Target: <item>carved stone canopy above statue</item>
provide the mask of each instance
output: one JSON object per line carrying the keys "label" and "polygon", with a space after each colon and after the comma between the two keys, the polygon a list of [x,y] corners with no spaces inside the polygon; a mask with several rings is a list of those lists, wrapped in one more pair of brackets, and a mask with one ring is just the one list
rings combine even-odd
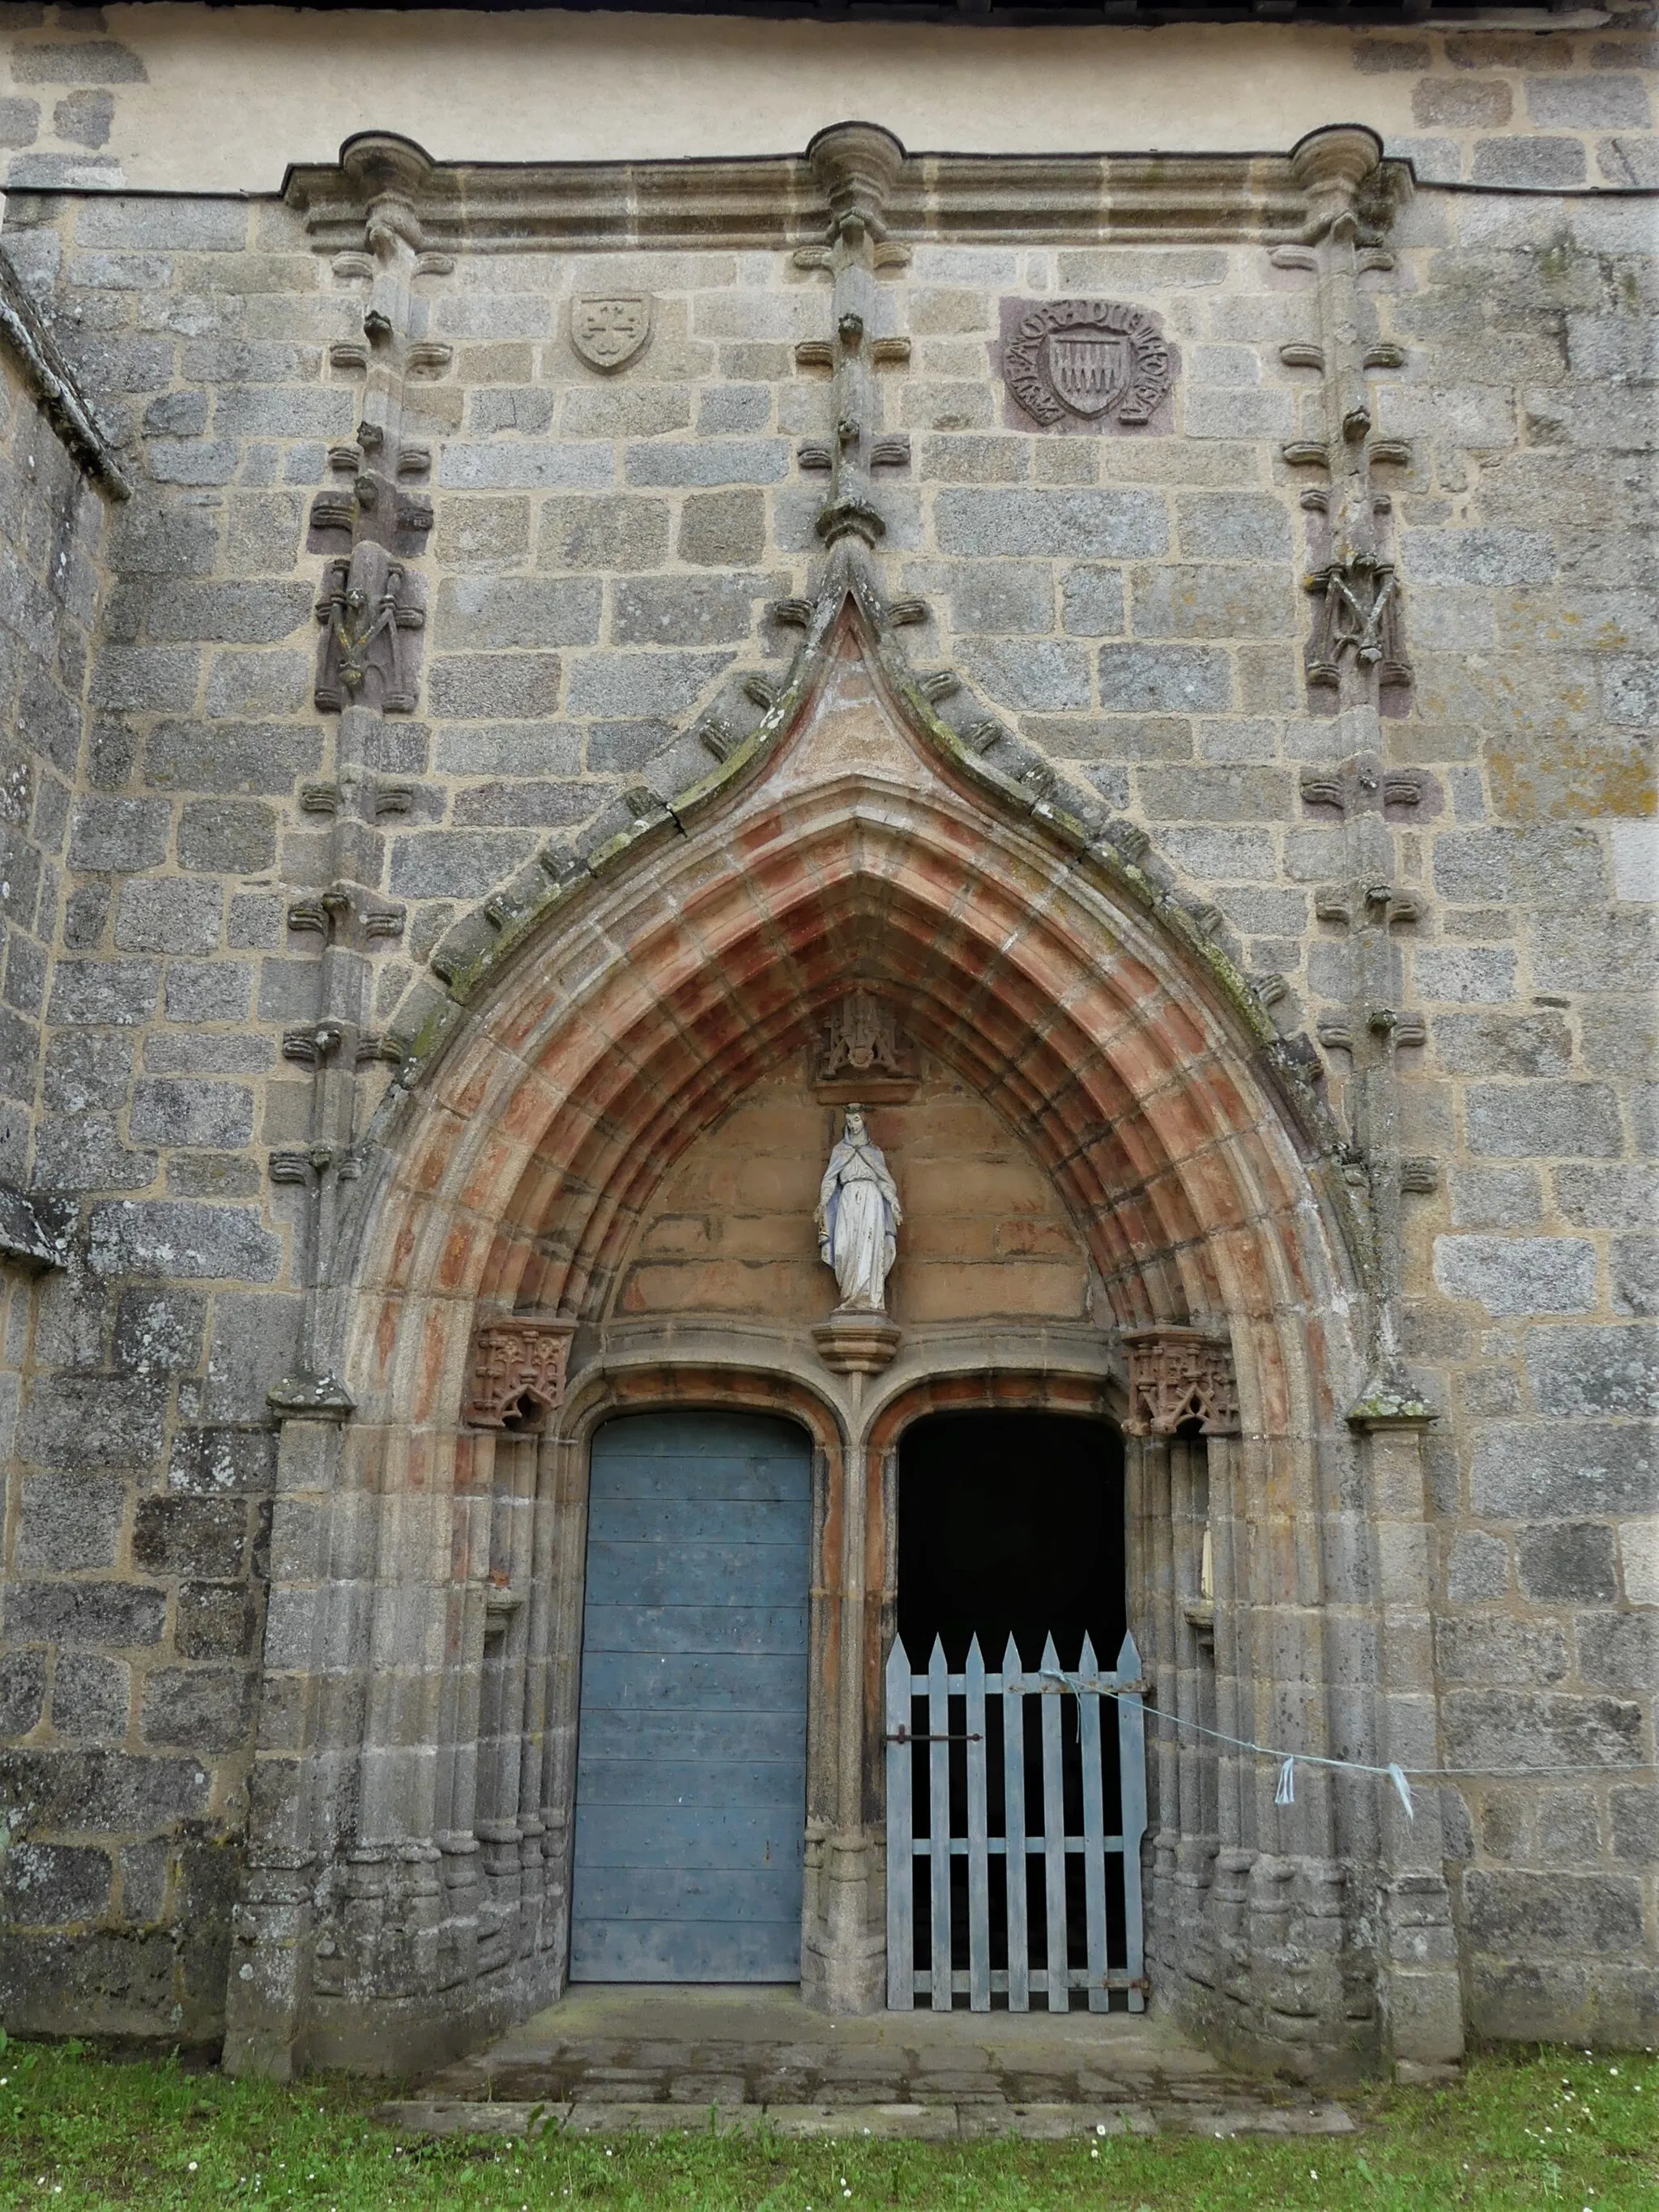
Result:
{"label": "carved stone canopy above statue", "polygon": [[913,1096],[918,1083],[914,1054],[888,1000],[860,985],[846,994],[830,1011],[816,1073],[815,1094],[829,1103],[899,1103]]}
{"label": "carved stone canopy above statue", "polygon": [[1174,1437],[1191,1429],[1203,1436],[1238,1434],[1240,1421],[1231,1349],[1225,1341],[1190,1327],[1166,1326],[1123,1331],[1130,1371],[1130,1416],[1124,1427],[1131,1435]]}

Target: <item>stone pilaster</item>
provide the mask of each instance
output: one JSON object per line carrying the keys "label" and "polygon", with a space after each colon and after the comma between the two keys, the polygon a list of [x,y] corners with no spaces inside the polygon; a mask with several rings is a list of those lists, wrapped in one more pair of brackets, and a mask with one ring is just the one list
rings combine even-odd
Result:
{"label": "stone pilaster", "polygon": [[[1382,1759],[1408,1770],[1436,1769],[1442,1762],[1434,1664],[1431,1602],[1436,1583],[1435,1536],[1425,1492],[1421,1443],[1431,1418],[1419,1407],[1357,1409],[1349,1416],[1364,1455],[1377,1610],[1379,1680],[1375,1690]],[[1445,1845],[1438,1790],[1432,1784],[1414,1789],[1410,1815],[1393,1787],[1379,1784],[1381,1860],[1376,1974],[1385,2048],[1403,2080],[1456,2063],[1463,2053],[1464,2029],[1456,1942],[1444,1871]]]}
{"label": "stone pilaster", "polygon": [[223,2061],[227,2071],[287,2079],[305,2069],[319,1917],[331,1883],[334,1804],[348,1781],[357,1754],[349,1734],[350,1700],[341,1698],[343,1658],[349,1663],[362,1632],[357,1593],[339,1571],[348,1561],[332,1531],[342,1480],[343,1407],[319,1403],[312,1412],[289,1411],[283,1420],[278,1445],[261,1702],[249,1801],[247,1856],[241,1894],[234,1917]]}

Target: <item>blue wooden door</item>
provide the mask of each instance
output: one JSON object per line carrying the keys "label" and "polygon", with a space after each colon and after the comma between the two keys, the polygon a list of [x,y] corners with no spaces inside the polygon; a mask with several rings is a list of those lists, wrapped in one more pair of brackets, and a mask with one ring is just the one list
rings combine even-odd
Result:
{"label": "blue wooden door", "polygon": [[805,1802],[811,1455],[805,1432],[783,1420],[708,1412],[626,1416],[598,1431],[592,1449],[574,1868],[571,1978],[584,1981],[786,1982],[799,1978]]}

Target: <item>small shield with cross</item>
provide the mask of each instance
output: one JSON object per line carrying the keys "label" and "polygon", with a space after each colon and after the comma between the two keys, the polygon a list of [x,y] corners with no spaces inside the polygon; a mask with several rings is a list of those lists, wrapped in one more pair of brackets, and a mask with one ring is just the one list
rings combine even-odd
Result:
{"label": "small shield with cross", "polygon": [[611,293],[575,295],[571,307],[570,336],[574,349],[591,367],[606,374],[621,368],[640,351],[650,333],[653,304],[650,296],[643,294]]}

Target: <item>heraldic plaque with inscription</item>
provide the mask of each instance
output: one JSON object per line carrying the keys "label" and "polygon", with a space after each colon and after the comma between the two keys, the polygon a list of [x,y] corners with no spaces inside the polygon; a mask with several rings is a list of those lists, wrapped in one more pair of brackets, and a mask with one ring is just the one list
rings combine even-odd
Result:
{"label": "heraldic plaque with inscription", "polygon": [[1176,361],[1152,315],[1133,306],[1114,301],[1075,299],[1042,302],[1005,301],[1002,317],[1002,367],[1007,390],[1020,413],[1047,428],[1164,430],[1172,428],[1169,402],[1175,381]]}

